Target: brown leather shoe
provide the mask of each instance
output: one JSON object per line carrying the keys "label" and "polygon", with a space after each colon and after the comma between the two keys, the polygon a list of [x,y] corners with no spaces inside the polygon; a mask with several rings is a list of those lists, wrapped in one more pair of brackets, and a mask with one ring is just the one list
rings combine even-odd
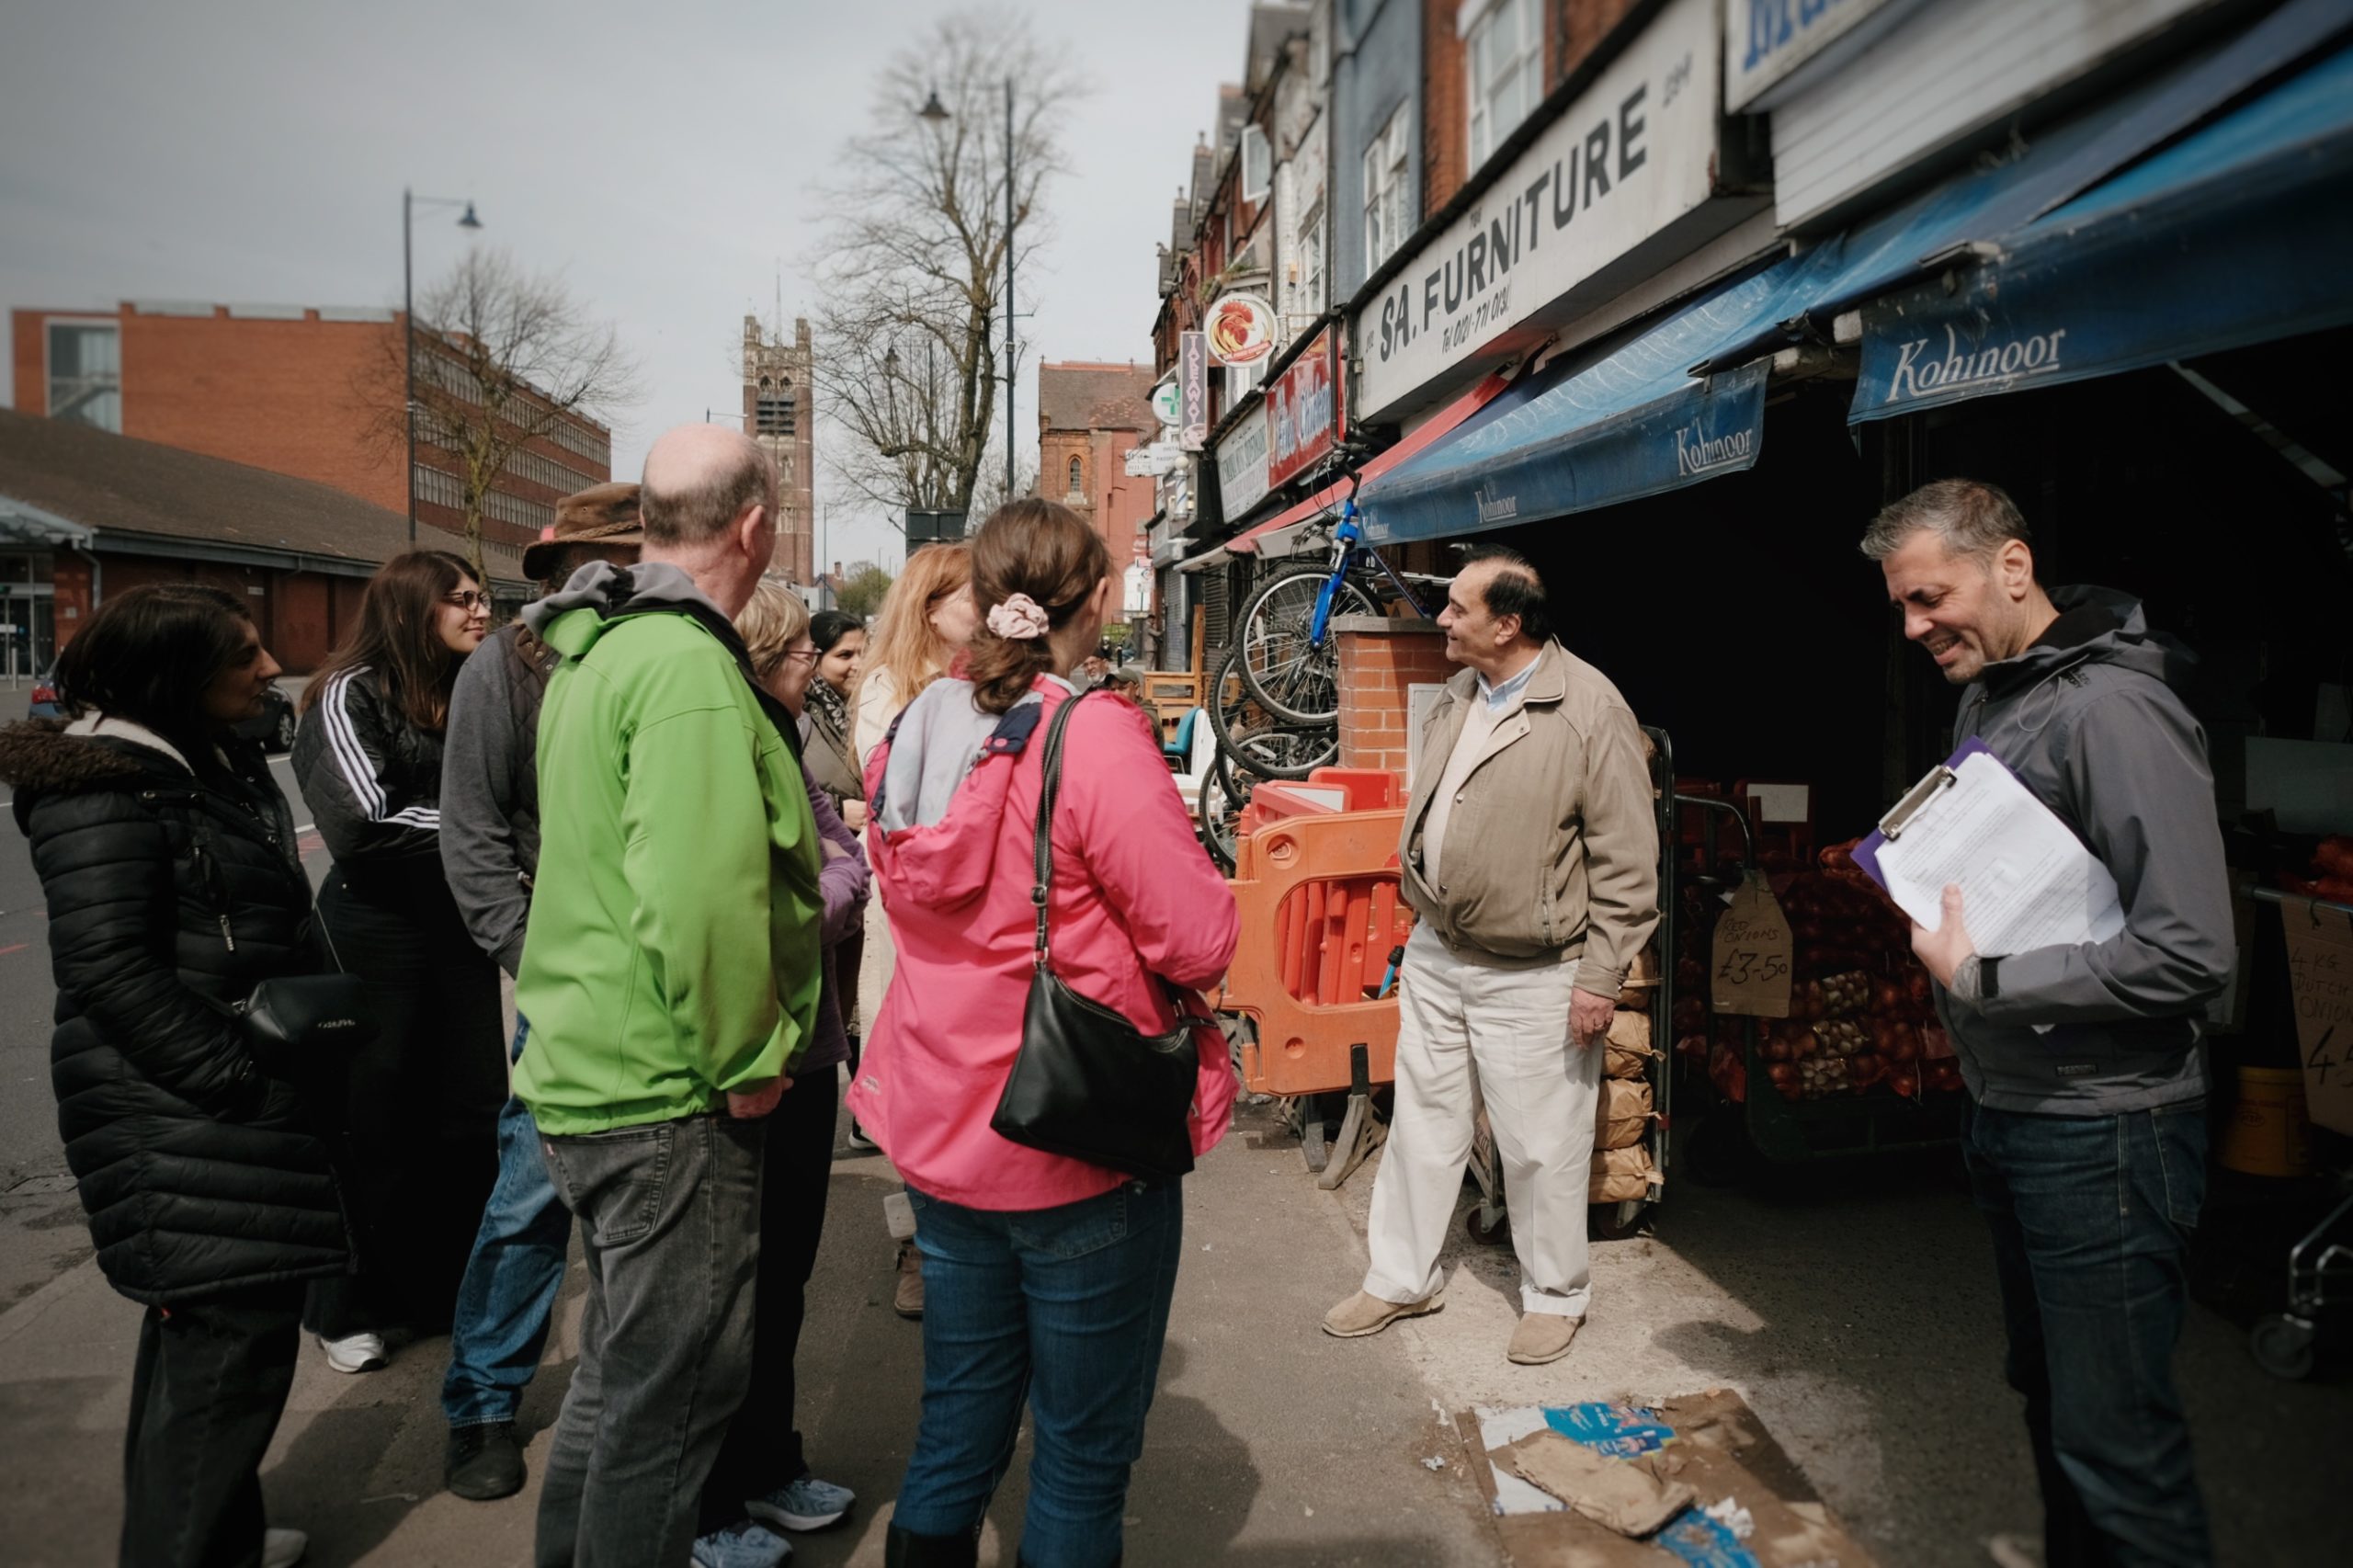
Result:
{"label": "brown leather shoe", "polygon": [[910,1240],[900,1243],[896,1262],[897,1277],[893,1298],[893,1310],[904,1318],[918,1320],[923,1316],[925,1293],[921,1254],[915,1243]]}
{"label": "brown leather shoe", "polygon": [[1508,1345],[1507,1360],[1521,1365],[1539,1365],[1557,1360],[1567,1354],[1582,1324],[1582,1318],[1539,1312],[1524,1313]]}
{"label": "brown leather shoe", "polygon": [[1443,1307],[1442,1291],[1422,1301],[1403,1303],[1388,1301],[1360,1290],[1331,1310],[1322,1323],[1323,1331],[1336,1337],[1360,1337],[1377,1334],[1397,1319],[1433,1312]]}

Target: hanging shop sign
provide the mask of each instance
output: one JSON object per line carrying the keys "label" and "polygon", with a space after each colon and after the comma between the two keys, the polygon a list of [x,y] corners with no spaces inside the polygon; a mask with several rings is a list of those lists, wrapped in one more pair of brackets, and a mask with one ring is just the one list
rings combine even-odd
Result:
{"label": "hanging shop sign", "polygon": [[1164,426],[1178,426],[1182,412],[1182,399],[1176,376],[1173,372],[1155,385],[1151,395],[1150,404],[1154,413]]}
{"label": "hanging shop sign", "polygon": [[1919,4],[1921,0],[1723,0],[1725,45],[1725,108],[1735,111],[1745,109],[1877,13],[1900,11]]}
{"label": "hanging shop sign", "polygon": [[1558,324],[1616,296],[1766,205],[1762,186],[1749,187],[1745,140],[1726,136],[1717,103],[1722,60],[1720,0],[1670,0],[1647,29],[1501,175],[1481,200],[1428,244],[1354,320],[1353,351],[1361,377],[1357,408],[1363,418],[1383,419],[1534,347]]}
{"label": "hanging shop sign", "polygon": [[1228,366],[1245,366],[1261,363],[1272,354],[1275,347],[1276,318],[1269,302],[1256,295],[1234,293],[1222,296],[1210,307],[1204,322],[1211,354],[1217,363]]}
{"label": "hanging shop sign", "polygon": [[1179,408],[1179,444],[1184,450],[1199,452],[1205,446],[1209,430],[1208,352],[1206,335],[1198,331],[1179,333],[1178,367]]}
{"label": "hanging shop sign", "polygon": [[1230,524],[1240,520],[1268,494],[1268,428],[1264,401],[1253,404],[1217,446],[1216,455],[1221,515]]}
{"label": "hanging shop sign", "polygon": [[1334,330],[1327,327],[1270,386],[1266,396],[1269,426],[1267,478],[1269,487],[1285,484],[1332,450],[1340,424]]}

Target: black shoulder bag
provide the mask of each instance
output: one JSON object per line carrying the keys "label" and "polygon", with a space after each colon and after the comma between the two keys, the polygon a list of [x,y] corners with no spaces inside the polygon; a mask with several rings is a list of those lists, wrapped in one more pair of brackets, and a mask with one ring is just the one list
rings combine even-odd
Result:
{"label": "black shoulder bag", "polygon": [[1164,1036],[1142,1035],[1117,1011],[1073,992],[1054,973],[1051,964],[1048,908],[1051,881],[1051,826],[1058,792],[1064,731],[1083,698],[1074,695],[1063,702],[1048,731],[1035,830],[1033,901],[1037,915],[1035,962],[1024,1015],[1022,1042],[990,1126],[1013,1142],[1108,1167],[1148,1181],[1175,1179],[1194,1169],[1188,1113],[1196,1094],[1199,1058],[1190,1022],[1180,1005],[1176,1026]]}

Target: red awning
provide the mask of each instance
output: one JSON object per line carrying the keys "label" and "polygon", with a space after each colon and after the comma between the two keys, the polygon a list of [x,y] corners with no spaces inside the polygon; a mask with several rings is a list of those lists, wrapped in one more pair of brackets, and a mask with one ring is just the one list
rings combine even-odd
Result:
{"label": "red awning", "polygon": [[[1512,377],[1503,372],[1492,372],[1468,392],[1427,419],[1413,432],[1366,462],[1357,474],[1359,483],[1370,481],[1401,464],[1443,437],[1509,385]],[[1256,554],[1260,539],[1278,530],[1302,523],[1337,505],[1347,492],[1346,480],[1336,481],[1274,517],[1225,542],[1224,549],[1232,553]]]}

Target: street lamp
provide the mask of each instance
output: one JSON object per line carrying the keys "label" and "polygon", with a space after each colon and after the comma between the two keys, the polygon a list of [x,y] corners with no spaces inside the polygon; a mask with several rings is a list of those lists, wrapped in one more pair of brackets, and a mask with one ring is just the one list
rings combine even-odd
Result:
{"label": "street lamp", "polygon": [[[1015,232],[1016,228],[1014,147],[1015,132],[1014,81],[1009,76],[1005,80],[1006,236],[1005,331],[1006,369],[1006,499],[1012,500],[1016,485],[1015,446],[1016,432],[1014,416],[1017,374],[1015,333]],[[951,119],[951,112],[941,103],[935,87],[916,116],[935,125]]]}
{"label": "street lamp", "polygon": [[433,208],[463,207],[456,226],[474,231],[483,227],[470,199],[415,198],[407,187],[403,189],[404,267],[404,312],[405,379],[405,488],[407,502],[409,548],[415,550],[417,540],[415,448],[415,340],[413,294],[413,210],[419,206]]}

